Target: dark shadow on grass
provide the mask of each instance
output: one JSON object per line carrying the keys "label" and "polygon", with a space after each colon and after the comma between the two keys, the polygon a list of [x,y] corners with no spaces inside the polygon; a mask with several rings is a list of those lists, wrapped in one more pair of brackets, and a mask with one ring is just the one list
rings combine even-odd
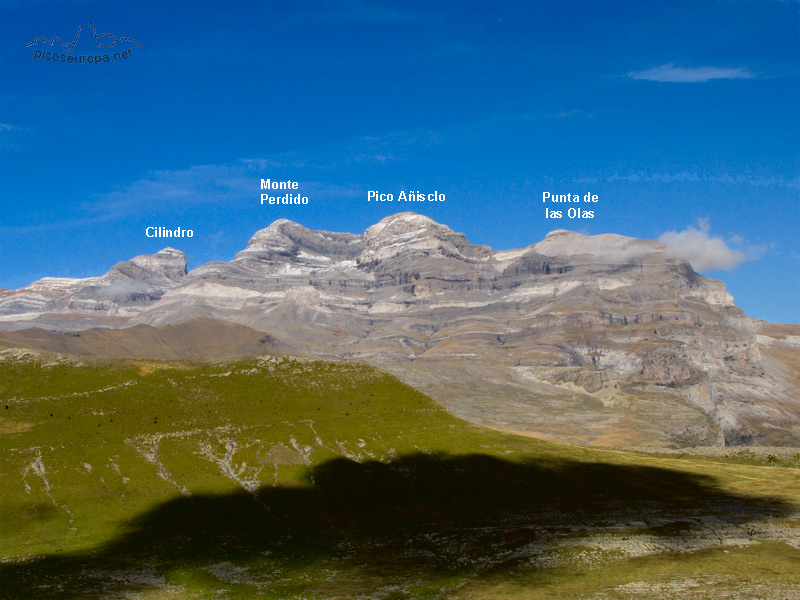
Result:
{"label": "dark shadow on grass", "polygon": [[358,463],[340,458],[312,468],[307,488],[264,487],[254,494],[243,491],[222,495],[199,495],[175,498],[133,519],[113,543],[89,553],[66,556],[50,555],[22,563],[0,565],[0,597],[24,600],[30,598],[108,597],[116,592],[147,589],[150,584],[128,581],[143,570],[167,578],[172,571],[206,567],[223,562],[252,565],[264,557],[287,572],[322,561],[354,562],[380,579],[382,573],[407,573],[430,578],[464,575],[492,568],[496,573],[514,565],[503,558],[508,552],[534,543],[546,549],[550,532],[562,526],[564,532],[576,525],[623,527],[632,520],[647,521],[654,515],[669,515],[677,521],[689,522],[702,516],[718,516],[738,525],[752,519],[778,515],[795,508],[778,500],[737,496],[721,489],[712,478],[659,468],[561,460],[513,462],[483,455],[456,456],[415,454],[389,462]]}

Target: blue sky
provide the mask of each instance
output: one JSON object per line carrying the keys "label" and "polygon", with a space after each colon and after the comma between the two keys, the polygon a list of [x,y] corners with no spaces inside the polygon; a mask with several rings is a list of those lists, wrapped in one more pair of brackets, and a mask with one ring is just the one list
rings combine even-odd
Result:
{"label": "blue sky", "polygon": [[[800,3],[785,1],[524,1],[157,2],[3,0],[0,5],[0,287],[17,288],[43,276],[89,276],[104,273],[113,263],[171,245],[187,252],[191,268],[210,260],[230,260],[256,230],[285,217],[311,228],[360,233],[386,215],[413,209],[496,249],[524,248],[558,227],[590,234],[609,233],[664,240],[705,274],[723,280],[747,315],[779,322],[800,322],[800,30]],[[92,21],[98,32],[136,39],[129,59],[95,65],[33,60],[36,37],[74,39],[80,26]],[[598,194],[593,219],[546,219],[542,192]],[[260,178],[298,180],[309,205],[283,207],[260,205]],[[368,189],[397,195],[401,189],[445,193],[445,203],[369,203]],[[192,228],[195,237],[171,242],[143,235],[147,225]],[[84,36],[74,53],[87,52]]]}

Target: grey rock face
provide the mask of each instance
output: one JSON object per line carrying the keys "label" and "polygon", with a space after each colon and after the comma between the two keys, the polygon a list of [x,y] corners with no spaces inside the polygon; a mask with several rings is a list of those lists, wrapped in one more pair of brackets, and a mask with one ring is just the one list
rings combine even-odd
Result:
{"label": "grey rock face", "polygon": [[303,226],[282,218],[265,229],[259,231],[251,238],[246,249],[236,255],[235,261],[258,263],[255,261],[277,261],[305,256],[325,256],[338,260],[353,259],[363,251],[363,237],[354,234],[325,232],[309,230]]}
{"label": "grey rock face", "polygon": [[[53,315],[56,321],[65,320],[68,324],[70,316],[116,317],[130,317],[160,298],[168,289],[178,286],[186,273],[186,258],[184,253],[171,248],[166,248],[155,254],[138,256],[128,261],[117,263],[103,276],[84,279],[54,278],[44,278],[23,289],[8,291],[0,297],[0,320],[0,329],[22,329],[27,321],[40,315]],[[104,326],[105,322],[94,324],[84,319],[81,329],[93,326]]]}
{"label": "grey rock face", "polygon": [[489,426],[563,441],[601,445],[674,446],[743,443],[800,444],[800,401],[790,373],[800,347],[792,335],[773,338],[737,308],[721,282],[700,276],[686,263],[668,257],[661,243],[610,234],[590,237],[559,229],[528,248],[497,253],[419,214],[401,213],[382,220],[361,235],[315,231],[283,219],[256,233],[231,262],[212,262],[187,273],[184,254],[170,249],[115,265],[105,276],[82,280],[47,279],[0,295],[0,330],[44,326],[58,330],[176,324],[200,317],[230,321],[264,331],[286,346],[316,355],[370,361],[430,394],[460,417]]}

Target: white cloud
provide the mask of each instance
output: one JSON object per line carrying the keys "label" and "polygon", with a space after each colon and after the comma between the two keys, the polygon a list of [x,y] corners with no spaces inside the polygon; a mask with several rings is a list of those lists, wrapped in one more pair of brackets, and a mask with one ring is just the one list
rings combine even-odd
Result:
{"label": "white cloud", "polygon": [[7,123],[0,123],[0,148],[4,149],[16,147],[17,144],[7,142],[6,140],[10,138],[12,139],[19,136],[19,132],[26,132],[27,129]]}
{"label": "white cloud", "polygon": [[701,67],[689,68],[675,67],[673,62],[641,71],[628,73],[628,77],[633,79],[663,82],[688,82],[692,83],[703,82],[716,79],[745,79],[752,78],[756,76],[745,68],[737,68]]}
{"label": "white cloud", "polygon": [[557,119],[562,119],[572,117],[586,117],[590,118],[595,116],[595,113],[587,111],[576,109],[568,110],[550,113],[546,113],[544,116],[548,118]]}
{"label": "white cloud", "polygon": [[335,13],[331,16],[342,20],[360,23],[383,24],[409,24],[419,20],[419,16],[414,12],[395,7],[385,6],[379,3],[371,1],[367,1],[363,2],[359,0],[344,5],[338,4],[334,4],[335,8]]}
{"label": "white cloud", "polygon": [[[312,148],[302,153],[284,152],[265,157],[241,159],[230,163],[192,166],[186,169],[153,171],[140,179],[107,192],[95,195],[81,205],[81,214],[74,218],[35,225],[12,227],[0,226],[0,233],[14,232],[19,233],[79,227],[126,218],[133,213],[154,215],[163,210],[178,206],[237,206],[244,202],[255,202],[260,195],[259,180],[265,173],[277,171],[291,172],[296,169],[302,169],[307,177],[298,180],[304,194],[317,201],[332,201],[362,197],[366,192],[360,185],[348,183],[338,184],[318,180],[313,174],[341,170],[356,165],[381,165],[391,162],[406,160],[406,156],[413,155],[442,143],[443,139],[435,132],[428,130],[391,132],[381,136],[364,136]],[[0,131],[17,129],[12,126],[0,126]]]}
{"label": "white cloud", "polygon": [[[278,163],[272,160],[250,159],[231,164],[194,166],[184,170],[159,171],[151,173],[146,177],[115,191],[100,195],[83,206],[90,219],[115,220],[129,214],[134,210],[156,212],[165,207],[178,205],[185,206],[198,205],[237,206],[244,202],[257,202],[260,193],[259,182],[264,171],[261,165],[274,166]],[[332,200],[358,197],[363,191],[351,185],[341,185],[310,180],[300,180],[300,187],[305,195],[317,200]]]}
{"label": "white cloud", "polygon": [[708,219],[698,219],[698,227],[689,226],[681,232],[671,231],[665,232],[657,240],[665,245],[668,256],[688,261],[696,271],[706,271],[719,269],[730,270],[743,262],[760,258],[764,251],[764,247],[752,246],[743,251],[730,247],[726,241],[720,236],[711,236]]}
{"label": "white cloud", "polygon": [[586,176],[575,179],[576,183],[595,183],[601,181],[612,183],[622,181],[637,183],[646,183],[650,182],[663,183],[691,183],[706,182],[735,185],[747,185],[759,187],[772,186],[786,187],[792,189],[800,189],[800,176],[792,179],[787,179],[774,176],[759,176],[733,175],[726,173],[719,175],[708,175],[692,173],[684,171],[676,173],[652,173],[638,172],[627,174],[615,174],[603,177],[591,176]]}

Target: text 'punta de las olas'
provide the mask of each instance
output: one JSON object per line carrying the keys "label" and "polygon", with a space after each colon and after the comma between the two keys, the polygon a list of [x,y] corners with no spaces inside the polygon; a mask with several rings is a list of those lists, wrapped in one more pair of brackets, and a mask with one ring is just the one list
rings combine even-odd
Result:
{"label": "text 'punta de las olas'", "polygon": [[290,193],[291,190],[297,190],[299,187],[299,182],[290,180],[282,181],[273,181],[270,179],[261,179],[261,190],[285,190],[288,192],[283,195],[270,195],[270,193],[261,193],[261,204],[308,204],[308,196],[303,196],[299,193],[295,194]]}
{"label": "text 'punta de las olas'", "polygon": [[[595,217],[594,210],[587,210],[580,206],[573,206],[561,208],[557,210],[547,207],[546,206],[545,217],[549,219],[560,219],[565,217],[572,219],[591,219]],[[543,203],[597,203],[599,199],[598,195],[587,193],[582,196],[578,194],[556,194],[549,192],[542,192],[542,199]]]}

